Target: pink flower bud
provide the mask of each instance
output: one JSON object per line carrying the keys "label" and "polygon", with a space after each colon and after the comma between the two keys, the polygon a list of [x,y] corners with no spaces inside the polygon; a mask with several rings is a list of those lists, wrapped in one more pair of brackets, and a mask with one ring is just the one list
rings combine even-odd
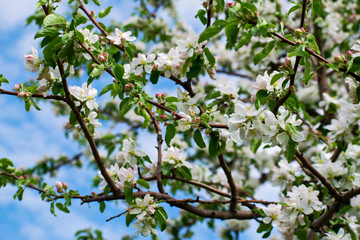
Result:
{"label": "pink flower bud", "polygon": [[63,182],[62,183],[62,188],[66,190],[68,187],[67,183]]}
{"label": "pink flower bud", "polygon": [[127,83],[125,86],[125,91],[129,91],[130,89],[130,87]]}
{"label": "pink flower bud", "polygon": [[204,1],[202,4],[203,7],[206,8],[207,8],[209,4],[207,3],[209,2]]}
{"label": "pink flower bud", "polygon": [[344,59],[344,63],[347,63],[349,61],[346,59]]}
{"label": "pink flower bud", "polygon": [[14,90],[17,90],[21,87],[17,84],[14,85]]}
{"label": "pink flower bud", "polygon": [[121,42],[126,42],[126,38],[122,37],[120,38]]}
{"label": "pink flower bud", "polygon": [[91,195],[95,197],[97,194],[95,192],[91,192]]}
{"label": "pink flower bud", "polygon": [[24,92],[24,97],[28,97],[30,95],[26,92]]}
{"label": "pink flower bud", "polygon": [[302,41],[298,40],[295,42],[297,46],[298,45],[302,43],[300,42]]}
{"label": "pink flower bud", "polygon": [[131,82],[129,85],[132,90],[134,87],[134,86]]}
{"label": "pink flower bud", "polygon": [[105,51],[102,55],[105,57],[109,56],[108,55],[107,51],[106,53]]}
{"label": "pink flower bud", "polygon": [[28,175],[24,174],[23,176],[26,180],[28,177]]}
{"label": "pink flower bud", "polygon": [[19,179],[24,179],[24,177],[22,176],[20,176]]}
{"label": "pink flower bud", "polygon": [[153,64],[152,69],[153,71],[156,70],[157,66],[156,64]]}
{"label": "pink flower bud", "polygon": [[353,51],[348,50],[346,53],[346,57],[350,58],[353,53],[351,52]]}
{"label": "pink flower bud", "polygon": [[140,101],[138,104],[140,107],[144,104]]}
{"label": "pink flower bud", "polygon": [[62,189],[63,187],[62,183],[60,181],[56,181],[55,187],[58,189]]}
{"label": "pink flower bud", "polygon": [[163,93],[161,95],[164,99],[166,95],[167,94]]}
{"label": "pink flower bud", "polygon": [[108,61],[107,60],[103,55],[100,55],[98,56],[99,60],[100,60],[104,62]]}
{"label": "pink flower bud", "polygon": [[195,117],[195,122],[200,122],[200,118],[198,116],[196,119]]}
{"label": "pink flower bud", "polygon": [[96,64],[92,63],[94,64],[91,64],[91,67],[94,68],[96,67]]}
{"label": "pink flower bud", "polygon": [[227,3],[228,8],[229,7],[231,7],[235,4],[233,3]]}
{"label": "pink flower bud", "polygon": [[161,119],[164,119],[165,117],[164,113],[163,115],[162,113],[160,116]]}
{"label": "pink flower bud", "polygon": [[57,189],[58,194],[59,193],[63,193],[63,190],[61,189]]}
{"label": "pink flower bud", "polygon": [[25,93],[23,92],[19,92],[17,95],[18,97],[23,98]]}
{"label": "pink flower bud", "polygon": [[158,93],[154,96],[157,98],[160,98],[161,95]]}

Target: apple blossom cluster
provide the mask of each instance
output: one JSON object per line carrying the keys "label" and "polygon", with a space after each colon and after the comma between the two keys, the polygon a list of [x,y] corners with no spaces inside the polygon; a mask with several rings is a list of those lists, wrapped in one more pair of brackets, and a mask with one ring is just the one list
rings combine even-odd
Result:
{"label": "apple blossom cluster", "polygon": [[[176,43],[178,46],[169,50],[167,54],[163,53],[144,55],[146,54],[139,53],[137,57],[133,58],[131,63],[130,68],[127,72],[132,72],[136,75],[141,75],[144,71],[148,74],[155,70],[157,70],[163,73],[165,77],[169,78],[172,76],[181,79],[185,78],[184,74],[190,70],[190,67],[187,60],[196,56],[200,56],[203,52],[203,48],[208,41],[203,41],[202,43],[198,43],[199,38],[195,33],[191,33],[185,40],[178,40]],[[215,75],[216,65],[212,66],[208,64],[206,65],[206,69],[215,80]]]}
{"label": "apple blossom cluster", "polygon": [[137,157],[142,157],[146,156],[146,153],[143,151],[139,150],[135,151],[136,144],[134,140],[132,139],[125,139],[123,142],[122,150],[116,154],[116,158],[118,162],[121,166],[127,166],[134,167],[137,165],[138,161]]}
{"label": "apple blossom cluster", "polygon": [[133,228],[138,229],[136,233],[137,234],[141,233],[143,237],[145,237],[151,234],[157,235],[158,233],[156,229],[155,229],[157,225],[154,218],[155,210],[157,207],[158,209],[158,204],[154,202],[154,198],[152,197],[148,194],[146,194],[144,198],[145,199],[136,198],[135,200],[135,204],[130,207],[127,214],[136,215],[136,221],[133,226]]}
{"label": "apple blossom cluster", "polygon": [[[137,181],[138,168],[135,166],[134,168],[128,167],[130,168],[121,167],[121,169],[117,163],[113,164],[115,165],[111,165],[109,169],[107,169],[108,174],[109,174],[115,183],[118,188],[122,190],[126,187],[134,187]],[[107,182],[99,170],[98,175],[101,180],[100,185],[100,189],[104,190],[107,185]]]}
{"label": "apple blossom cluster", "polygon": [[[61,76],[58,65],[54,68],[51,68],[45,64],[44,60],[40,58],[36,49],[32,47],[32,54],[24,55],[25,63],[24,61],[25,69],[28,71],[34,72],[38,72],[36,78],[39,82],[39,86],[37,90],[37,91],[41,92],[46,96],[47,96],[49,91],[51,90],[55,83],[60,83],[61,81]],[[70,76],[71,75],[75,74],[74,66],[67,64],[69,63],[64,63],[64,69],[69,72]]]}
{"label": "apple blossom cluster", "polygon": [[318,200],[319,191],[309,188],[302,184],[303,185],[297,186],[293,186],[291,191],[288,192],[283,205],[277,204],[271,204],[266,207],[262,209],[265,214],[263,221],[266,225],[271,223],[274,226],[278,227],[280,231],[287,231],[288,228],[296,228],[296,226],[300,226],[305,224],[305,217],[309,215],[322,209],[322,203]]}
{"label": "apple blossom cluster", "polygon": [[272,146],[279,144],[284,147],[286,147],[290,139],[295,142],[300,142],[305,139],[303,134],[295,128],[301,124],[301,120],[298,119],[282,106],[279,109],[279,113],[275,116],[272,111],[260,109],[256,110],[254,106],[247,106],[240,101],[235,104],[235,112],[229,115],[229,126],[230,136],[233,141],[240,144],[242,140],[249,141],[255,138],[256,139],[261,140],[266,143],[271,143]]}
{"label": "apple blossom cluster", "polygon": [[167,150],[163,152],[162,157],[163,155],[162,163],[165,165],[170,165],[174,168],[179,168],[183,166],[188,167],[186,168],[191,168],[191,164],[189,163],[185,160],[185,156],[183,156],[178,148],[172,146],[167,149]]}

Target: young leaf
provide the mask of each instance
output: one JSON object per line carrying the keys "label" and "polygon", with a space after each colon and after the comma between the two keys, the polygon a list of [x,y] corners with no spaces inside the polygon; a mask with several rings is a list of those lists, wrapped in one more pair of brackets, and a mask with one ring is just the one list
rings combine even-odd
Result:
{"label": "young leaf", "polygon": [[129,226],[134,219],[135,219],[137,215],[135,214],[131,214],[127,213],[126,216],[126,226]]}
{"label": "young leaf", "polygon": [[254,60],[254,64],[256,65],[269,54],[276,45],[277,43],[276,41],[273,41],[269,42],[263,50],[256,55],[255,54]]}
{"label": "young leaf", "polygon": [[168,147],[170,147],[170,143],[172,139],[175,135],[176,133],[176,129],[173,124],[168,124],[166,128],[165,139],[165,141]]}
{"label": "young leaf", "polygon": [[104,201],[101,201],[100,204],[99,209],[101,213],[103,213],[106,207],[106,205]]}
{"label": "young leaf", "polygon": [[209,144],[209,152],[210,156],[217,156],[218,140],[219,140],[218,136],[215,136],[211,138]]}
{"label": "young leaf", "polygon": [[157,83],[161,72],[156,70],[157,71],[152,71],[150,77],[150,82],[154,84],[155,84]]}
{"label": "young leaf", "polygon": [[1,73],[0,76],[0,87],[2,83],[9,83],[9,82]]}
{"label": "young leaf", "polygon": [[137,180],[137,184],[138,184],[147,189],[151,188],[150,187],[149,183],[143,179],[139,179]]}
{"label": "young leaf", "polygon": [[286,148],[286,153],[287,151],[286,155],[287,155],[286,157],[288,161],[291,161],[293,158],[295,154],[297,148],[297,144],[296,142],[291,139],[293,138],[289,138],[289,140],[288,144]]}
{"label": "young leaf", "polygon": [[212,68],[214,66],[216,62],[215,58],[208,48],[204,48],[204,52],[206,56],[206,57],[208,60]]}
{"label": "young leaf", "polygon": [[155,215],[160,227],[160,230],[163,231],[165,230],[167,225],[165,216],[163,214],[161,211],[157,211],[156,210]]}
{"label": "young leaf", "polygon": [[44,18],[43,23],[44,27],[47,27],[55,25],[63,25],[67,23],[66,18],[62,16],[57,14],[50,14]]}
{"label": "young leaf", "polygon": [[201,43],[218,34],[228,23],[227,21],[223,20],[216,20],[211,26],[207,28],[200,34],[198,42]]}
{"label": "young leaf", "polygon": [[110,12],[112,8],[112,6],[110,6],[105,9],[100,11],[98,15],[100,19],[101,18],[102,18],[108,15]]}
{"label": "young leaf", "polygon": [[125,198],[127,203],[130,204],[133,202],[133,188],[131,187],[125,187],[124,190]]}
{"label": "young leaf", "polygon": [[196,129],[194,133],[194,136],[193,137],[196,144],[201,148],[206,148],[206,145],[204,141],[200,130],[198,129]]}

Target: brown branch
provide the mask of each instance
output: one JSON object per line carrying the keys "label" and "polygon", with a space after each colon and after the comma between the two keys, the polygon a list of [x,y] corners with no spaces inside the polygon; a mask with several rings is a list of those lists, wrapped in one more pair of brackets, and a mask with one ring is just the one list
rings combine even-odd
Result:
{"label": "brown branch", "polygon": [[[32,94],[28,97],[32,97],[45,99],[58,100],[66,102],[66,99],[64,97],[60,96],[51,95],[45,96],[42,94]],[[0,88],[0,96],[1,94],[17,96],[18,94],[18,92],[14,92],[5,90]]]}
{"label": "brown branch", "polygon": [[316,176],[319,181],[327,188],[329,192],[335,199],[340,200],[341,200],[342,196],[342,194],[338,192],[336,188],[319,172],[315,169],[312,165],[303,155],[303,154],[298,151],[296,151],[295,155],[299,158],[305,167],[315,176]]}
{"label": "brown branch", "polygon": [[227,178],[228,183],[230,187],[231,195],[230,211],[232,212],[236,212],[237,191],[237,188],[232,176],[231,171],[228,167],[224,158],[222,154],[221,153],[218,157],[220,164]]}
{"label": "brown branch", "polygon": [[[314,52],[314,51],[307,48],[305,48],[305,51],[309,53],[311,55],[315,57],[325,64],[328,63],[330,64],[330,62],[320,55]],[[288,39],[287,39],[279,34],[275,32],[273,32],[272,35],[280,39],[281,41],[293,46],[297,45],[296,44],[296,43]],[[343,72],[353,77],[355,80],[360,82],[360,76],[359,76],[353,72],[349,71],[346,70],[348,69],[343,68],[339,68],[339,71]]]}
{"label": "brown branch", "polygon": [[[44,194],[48,193],[48,192],[42,189],[37,187],[32,184],[26,184],[25,186],[35,190],[39,192],[40,193],[46,193]],[[17,180],[21,179],[17,176],[13,174],[8,173],[4,171],[0,170],[0,175],[4,175],[8,177],[12,178],[16,180]],[[72,196],[72,198],[83,199],[85,199],[85,196]],[[63,198],[63,196],[53,195],[52,196],[57,199],[62,198]]]}
{"label": "brown branch", "polygon": [[[294,90],[294,82],[295,78],[298,68],[301,56],[296,56],[295,64],[293,69],[294,73],[290,76],[290,83],[289,88],[286,94],[278,101],[277,101],[273,111],[273,112],[276,116],[276,114],[280,106],[284,104]],[[300,28],[304,27],[304,23],[306,10],[306,5],[307,1],[305,0],[303,0],[302,5],[302,11],[301,15]]]}
{"label": "brown branch", "polygon": [[[206,218],[223,219],[252,219],[256,217],[256,214],[251,211],[235,211],[237,212],[207,210],[189,204],[185,202],[177,202],[175,198],[172,197],[167,194],[164,194],[156,192],[152,192],[136,192],[133,194],[134,198],[139,197],[143,197],[147,194],[149,194],[160,201],[164,201],[168,203],[172,206],[175,206],[179,208],[187,211],[198,216]],[[83,203],[87,203],[96,201],[100,202],[101,201],[109,201],[119,199],[125,199],[125,195],[121,192],[118,196],[112,195],[93,197],[83,199]]]}
{"label": "brown branch", "polygon": [[[178,119],[184,118],[184,117],[174,112],[174,111],[167,107],[163,105],[149,99],[147,101],[153,105],[157,107],[166,111],[167,112],[172,114]],[[211,123],[207,123],[213,128],[228,128],[228,125],[226,124],[221,124]],[[205,125],[201,124],[199,126],[206,127]]]}
{"label": "brown branch", "polygon": [[159,123],[156,119],[154,115],[150,110],[150,109],[146,107],[146,110],[151,117],[153,121],[154,125],[157,135],[157,141],[158,145],[157,147],[158,155],[158,159],[157,163],[156,172],[157,186],[160,192],[161,193],[165,193],[164,186],[163,188],[162,182],[162,178],[161,180],[162,173],[161,169],[162,165],[162,143],[163,141],[161,128]]}
{"label": "brown branch", "polygon": [[106,222],[111,221],[111,220],[119,217],[123,215],[129,211],[127,210],[117,215],[113,216],[106,220]]}
{"label": "brown branch", "polygon": [[112,192],[116,195],[120,193],[120,189],[117,188],[114,182],[107,171],[99,153],[95,142],[85,122],[80,113],[73,100],[69,91],[66,78],[64,76],[64,71],[62,62],[58,59],[57,62],[61,76],[62,81],[66,99],[68,104],[73,112],[74,112],[76,118],[89,144],[96,162],[99,167],[101,173],[104,178],[109,186]]}
{"label": "brown branch", "polygon": [[[190,184],[203,188],[209,191],[225,197],[231,198],[231,195],[229,194],[212,187],[203,183],[197,182],[193,180],[189,180],[175,175],[174,176],[168,175],[162,175],[162,178],[167,179],[171,179],[176,180]],[[145,178],[142,178],[147,181],[151,181],[156,179],[156,177],[149,177]]]}

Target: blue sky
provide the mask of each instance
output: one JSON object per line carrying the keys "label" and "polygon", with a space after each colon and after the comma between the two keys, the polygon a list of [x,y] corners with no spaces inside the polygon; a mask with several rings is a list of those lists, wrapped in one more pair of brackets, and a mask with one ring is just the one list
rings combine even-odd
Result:
{"label": "blue sky", "polygon": [[[25,191],[24,200],[20,202],[12,199],[16,189],[10,186],[0,189],[0,225],[1,239],[5,240],[30,239],[43,240],[74,239],[74,233],[78,230],[84,228],[101,229],[106,239],[118,239],[129,231],[134,232],[131,228],[125,228],[123,217],[106,223],[105,219],[122,212],[123,204],[110,204],[102,215],[98,210],[98,204],[81,205],[75,199],[70,209],[72,214],[65,214],[58,211],[57,218],[50,214],[49,205],[41,200],[38,194],[34,191],[29,189]],[[28,167],[32,166],[45,155],[56,156],[63,154],[71,156],[79,151],[71,139],[67,139],[62,129],[67,119],[63,117],[56,117],[51,109],[51,105],[43,102],[40,103],[41,111],[31,110],[28,114],[25,110],[23,101],[14,96],[0,95],[0,158],[5,157],[10,158],[17,167],[23,166]],[[29,53],[32,46],[40,50],[38,41],[32,39],[38,28],[33,25],[25,27],[25,19],[33,12],[36,1],[20,0],[4,1],[0,0],[0,72],[10,81],[10,85],[2,85],[4,89],[11,90],[14,84],[23,82],[36,76],[32,73],[26,72],[23,63],[23,55]],[[57,179],[68,183],[70,188],[75,188],[80,190],[82,194],[86,194],[95,189],[90,189],[88,185],[96,173],[87,169],[79,170],[64,167],[55,179],[48,179],[48,184],[54,184]],[[199,6],[195,8],[193,0],[182,0],[177,2],[180,15],[187,23],[199,29],[200,24],[193,18],[200,6],[201,1],[195,1]],[[105,5],[116,4],[108,18],[115,17],[120,20],[125,20],[130,15],[129,6],[133,5],[133,1],[104,1]],[[193,239],[219,238],[216,232],[210,232],[205,224],[199,224],[196,228],[196,234]],[[251,229],[241,235],[241,239],[262,239],[259,235],[249,235],[255,232],[256,224],[252,224]],[[259,191],[264,197],[274,189],[270,187],[266,186]],[[148,145],[143,141],[141,145],[152,151],[149,155],[154,154],[153,147]],[[170,210],[169,216],[178,216],[178,210]],[[166,90],[167,85],[163,83],[158,92],[162,92]],[[163,233],[159,239],[168,239]],[[217,220],[217,225],[222,226],[223,222]],[[175,92],[175,87],[171,86],[170,92]],[[60,12],[67,11],[61,7]],[[153,89],[149,89],[150,92],[155,93]],[[76,81],[75,85],[82,85]]]}

